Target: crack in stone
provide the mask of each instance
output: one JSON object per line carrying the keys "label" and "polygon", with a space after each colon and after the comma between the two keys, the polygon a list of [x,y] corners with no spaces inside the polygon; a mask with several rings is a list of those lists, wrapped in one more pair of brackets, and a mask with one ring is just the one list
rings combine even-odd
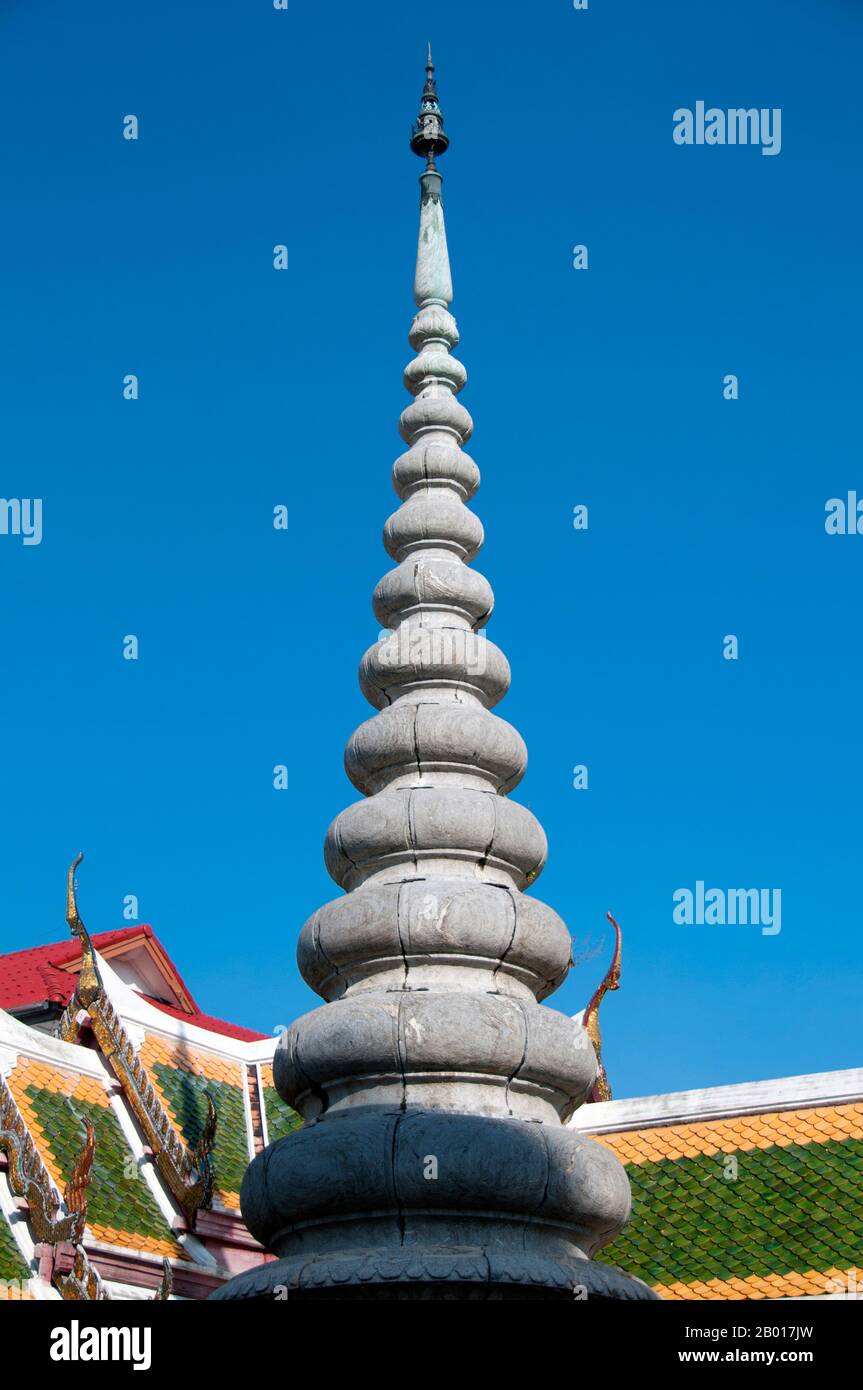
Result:
{"label": "crack in stone", "polygon": [[419,703],[414,708],[412,732],[414,755],[416,763],[418,776],[421,781],[423,774],[419,744],[418,731]]}
{"label": "crack in stone", "polygon": [[523,1002],[519,1000],[512,1000],[513,1005],[521,1011],[524,1027],[524,1041],[521,1059],[512,1074],[507,1077],[505,1092],[505,1100],[510,1116],[514,1115],[510,1102],[511,1085],[518,1076],[526,1060],[529,1038],[529,1023],[526,1008]]}
{"label": "crack in stone", "polygon": [[[546,1174],[543,1192],[539,1201],[535,1207],[531,1210],[531,1215],[535,1215],[541,1212],[547,1200],[549,1191],[552,1169],[551,1155],[549,1149],[547,1135],[541,1125],[540,1130],[546,1161]],[[526,1226],[524,1234],[526,1238],[528,1232]]]}
{"label": "crack in stone", "polygon": [[[304,1080],[311,1095],[320,1101],[321,1109],[316,1119],[320,1119],[326,1112],[329,1106],[329,1100],[328,1095],[319,1082],[307,1071],[302,1062],[299,1055],[300,1041],[300,1034],[297,1030],[293,1036],[290,1051],[291,1062]],[[269,1152],[268,1148],[265,1152]]]}
{"label": "crack in stone", "polygon": [[484,870],[487,865],[487,861],[492,849],[497,831],[497,809],[495,792],[484,793],[492,798],[493,822],[491,835],[485,849],[482,854],[478,863],[477,867],[480,872]]}
{"label": "crack in stone", "polygon": [[347,861],[352,868],[357,872],[361,872],[361,866],[351,856],[344,847],[343,838],[340,827],[336,827],[336,845],[339,852]]}
{"label": "crack in stone", "polygon": [[396,1028],[396,1049],[402,1084],[402,1095],[400,1103],[400,1108],[403,1113],[407,1108],[406,1057],[403,1030],[403,1021],[404,999],[397,1003]]}
{"label": "crack in stone", "polygon": [[497,975],[503,966],[512,947],[515,939],[518,925],[518,909],[517,904],[513,890],[503,885],[494,885],[502,887],[504,892],[506,892],[511,904],[513,912],[513,923],[509,941],[500,956],[496,967],[493,973],[493,983],[497,983]]}
{"label": "crack in stone", "polygon": [[399,1245],[404,1247],[406,1234],[406,1225],[403,1208],[398,1190],[397,1173],[397,1153],[399,1129],[405,1115],[399,1115],[395,1119],[393,1126],[393,1131],[391,1151],[391,1169],[394,1199],[396,1206],[396,1216],[399,1232]]}
{"label": "crack in stone", "polygon": [[403,988],[407,988],[408,977],[410,969],[405,944],[402,933],[402,894],[404,886],[404,882],[400,882],[398,888],[396,908],[396,922],[399,944],[404,970]]}
{"label": "crack in stone", "polygon": [[330,957],[320,940],[320,924],[322,913],[320,909],[315,913],[312,932],[314,954],[322,959],[331,969],[337,980],[343,983],[343,994],[349,988],[348,981],[337,962]]}
{"label": "crack in stone", "polygon": [[419,865],[419,860],[415,819],[414,814],[414,793],[409,790],[407,798],[408,842],[406,847],[411,853],[414,870],[418,873]]}

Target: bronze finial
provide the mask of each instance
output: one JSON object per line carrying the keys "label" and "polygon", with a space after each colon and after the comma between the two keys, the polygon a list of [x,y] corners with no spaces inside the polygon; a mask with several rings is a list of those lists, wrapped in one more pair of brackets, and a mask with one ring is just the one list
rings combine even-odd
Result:
{"label": "bronze finial", "polygon": [[611,964],[605,976],[590,1000],[583,1017],[583,1025],[593,1045],[596,1055],[598,1068],[596,1077],[589,1099],[593,1102],[612,1100],[612,1093],[601,1054],[601,1037],[598,1014],[599,1006],[607,991],[618,989],[620,985],[622,940],[620,927],[609,911],[606,917],[615,930],[616,944]]}
{"label": "bronze finial", "polygon": [[444,130],[444,120],[438,99],[431,50],[431,42],[429,41],[426,68],[426,80],[422,95],[419,115],[412,129],[410,144],[412,149],[418,156],[426,158],[428,169],[435,169],[434,157],[446,151],[450,141]]}

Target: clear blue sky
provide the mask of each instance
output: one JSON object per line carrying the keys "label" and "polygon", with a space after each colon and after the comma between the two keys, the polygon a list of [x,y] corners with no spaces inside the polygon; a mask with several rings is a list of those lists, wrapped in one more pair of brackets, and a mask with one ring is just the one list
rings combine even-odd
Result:
{"label": "clear blue sky", "polygon": [[[478,561],[497,593],[490,635],[510,656],[514,685],[499,711],[526,736],[531,766],[519,792],[548,830],[550,862],[535,891],[563,914],[587,960],[551,1002],[571,1013],[583,1006],[607,964],[606,907],[624,924],[623,988],[603,1006],[607,1065],[617,1095],[633,1095],[861,1064],[861,538],[825,535],[824,501],[863,486],[860,429],[861,8],[850,0],[730,0],[721,5],[594,0],[583,14],[567,3],[291,3],[286,14],[261,1],[3,5],[0,106],[4,261],[0,379],[0,494],[44,499],[43,544],[0,535],[2,710],[0,897],[5,951],[62,937],[65,867],[81,846],[81,911],[93,932],[122,925],[122,897],[132,892],[206,1009],[267,1032],[318,1002],[298,978],[294,944],[306,915],[337,892],[321,862],[327,822],[356,795],[342,771],[342,746],[368,710],[355,684],[359,656],[377,634],[369,595],[390,562],[381,547],[407,362],[419,163],[406,146],[431,36],[451,148],[441,163],[459,323],[487,543]],[[675,146],[671,113],[700,99],[719,107],[782,107],[782,151]],[[675,925],[671,894],[702,879],[710,886],[782,888],[782,931]],[[572,531],[572,507],[590,505],[590,531]],[[571,247],[588,243],[590,271],[573,271]],[[288,534],[271,529],[275,504],[290,506]],[[140,636],[140,661],[121,659],[126,633]],[[122,378],[139,374],[140,400],[122,400]],[[272,247],[289,245],[290,270],[272,270]],[[575,763],[589,765],[589,791],[572,790]],[[739,374],[740,400],[723,400],[722,378]],[[289,766],[289,791],[272,790],[274,764]],[[724,634],[739,636],[740,660],[722,659]],[[128,113],[141,121],[137,144],[121,138]]]}

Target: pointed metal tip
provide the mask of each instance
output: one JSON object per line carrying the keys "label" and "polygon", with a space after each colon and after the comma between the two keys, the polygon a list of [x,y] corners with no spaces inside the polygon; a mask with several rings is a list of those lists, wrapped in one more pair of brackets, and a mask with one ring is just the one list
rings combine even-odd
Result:
{"label": "pointed metal tip", "polygon": [[410,142],[412,150],[418,155],[426,159],[428,169],[435,170],[434,156],[443,153],[448,146],[449,140],[443,129],[443,115],[440,108],[436,87],[431,40],[427,45],[426,79],[422,94],[419,115],[412,129]]}

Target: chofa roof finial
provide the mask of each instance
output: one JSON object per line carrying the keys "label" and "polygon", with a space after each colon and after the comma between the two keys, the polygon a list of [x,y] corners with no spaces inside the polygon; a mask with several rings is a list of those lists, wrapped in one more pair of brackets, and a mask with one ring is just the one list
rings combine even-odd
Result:
{"label": "chofa roof finial", "polygon": [[590,1000],[584,1014],[582,1021],[595,1050],[598,1068],[597,1076],[591,1091],[590,1100],[596,1102],[611,1100],[613,1095],[601,1055],[601,1037],[598,1014],[599,1006],[607,991],[618,989],[620,985],[622,940],[620,926],[608,911],[606,917],[614,928],[616,940],[615,948],[611,964],[605,976]]}
{"label": "chofa roof finial", "polygon": [[91,940],[84,924],[78,912],[76,895],[75,872],[83,859],[83,853],[80,852],[68,870],[66,919],[71,932],[80,939],[82,950],[82,964],[75,996],[76,1003],[86,1009],[102,992],[102,984]]}

